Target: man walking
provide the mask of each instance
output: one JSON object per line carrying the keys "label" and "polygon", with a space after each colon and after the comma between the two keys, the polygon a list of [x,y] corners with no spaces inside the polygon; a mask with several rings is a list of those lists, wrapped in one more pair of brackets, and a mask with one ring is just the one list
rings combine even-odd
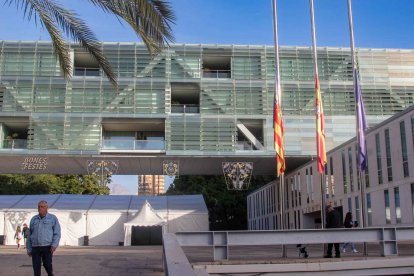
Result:
{"label": "man walking", "polygon": [[[331,205],[328,205],[326,209],[327,213],[326,220],[326,228],[341,228],[342,225],[340,216],[339,212],[334,209]],[[325,255],[325,258],[332,258],[332,253],[333,245],[335,248],[335,256],[336,258],[340,258],[340,252],[339,247],[340,247],[339,243],[328,243],[327,255]]]}
{"label": "man walking", "polygon": [[47,202],[42,200],[38,204],[38,210],[39,214],[34,216],[30,221],[29,230],[29,234],[26,246],[28,255],[32,257],[32,261],[34,276],[41,276],[41,261],[45,269],[49,276],[53,276],[52,257],[55,250],[58,247],[61,235],[61,231],[59,222],[56,216],[48,213],[48,206]]}

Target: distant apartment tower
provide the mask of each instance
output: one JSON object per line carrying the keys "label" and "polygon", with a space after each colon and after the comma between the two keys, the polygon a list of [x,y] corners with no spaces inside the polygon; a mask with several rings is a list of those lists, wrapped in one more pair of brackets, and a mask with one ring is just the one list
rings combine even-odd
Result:
{"label": "distant apartment tower", "polygon": [[139,175],[138,180],[138,195],[159,195],[164,193],[165,191],[165,177],[162,175]]}

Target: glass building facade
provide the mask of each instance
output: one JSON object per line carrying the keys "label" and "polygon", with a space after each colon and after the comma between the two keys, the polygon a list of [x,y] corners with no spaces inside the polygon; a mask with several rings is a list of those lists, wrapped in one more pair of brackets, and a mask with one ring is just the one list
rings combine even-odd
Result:
{"label": "glass building facade", "polygon": [[[32,42],[0,41],[0,147],[3,152],[18,149],[15,153],[46,152],[50,154],[73,153],[89,153],[100,154],[113,151],[156,151],[165,155],[228,155],[233,156],[250,154],[273,157],[274,50],[269,46],[205,45],[176,44],[152,56],[141,43],[102,43],[102,48],[118,77],[119,89],[113,87],[90,56],[76,45],[70,46],[74,67],[72,80],[66,81],[63,77],[54,55],[51,43],[42,41]],[[373,125],[406,108],[414,103],[414,50],[368,49],[358,49],[357,56],[360,72],[363,95],[369,123]],[[310,156],[315,154],[314,79],[312,52],[309,47],[281,47],[282,106],[285,123],[285,147],[287,156]],[[327,150],[337,146],[355,135],[354,114],[355,110],[350,48],[318,48],[318,61],[322,95],[326,122]]]}

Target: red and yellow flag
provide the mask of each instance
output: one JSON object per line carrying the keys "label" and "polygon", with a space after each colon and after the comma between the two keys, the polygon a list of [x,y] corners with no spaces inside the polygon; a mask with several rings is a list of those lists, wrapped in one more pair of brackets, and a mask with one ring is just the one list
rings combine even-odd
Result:
{"label": "red and yellow flag", "polygon": [[324,119],[323,106],[320,89],[319,78],[316,73],[315,80],[315,99],[316,121],[316,131],[317,153],[317,164],[319,173],[323,174],[324,172],[326,161],[325,134],[325,123]]}
{"label": "red and yellow flag", "polygon": [[280,99],[278,99],[280,96],[280,87],[277,87],[278,91],[275,93],[278,95],[275,99],[274,104],[274,119],[274,145],[276,154],[277,170],[277,176],[279,176],[285,171],[285,167],[284,144],[284,127],[282,117],[282,112],[280,103]]}

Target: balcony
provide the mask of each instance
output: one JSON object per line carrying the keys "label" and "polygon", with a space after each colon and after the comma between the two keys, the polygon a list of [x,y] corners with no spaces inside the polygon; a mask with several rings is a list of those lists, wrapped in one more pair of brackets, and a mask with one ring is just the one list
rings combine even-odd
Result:
{"label": "balcony", "polygon": [[3,149],[27,149],[27,140],[25,139],[4,139],[2,145],[3,143]]}
{"label": "balcony", "polygon": [[203,77],[206,78],[214,78],[218,79],[218,78],[222,79],[227,78],[231,78],[231,71],[229,70],[204,70],[203,73]]}
{"label": "balcony", "polygon": [[199,113],[199,107],[198,105],[190,104],[172,104],[171,107],[171,112],[174,113]]}
{"label": "balcony", "polygon": [[121,151],[165,151],[165,140],[128,140],[104,139],[102,145],[102,150]]}
{"label": "balcony", "polygon": [[252,143],[253,142],[247,141],[237,141],[236,145],[236,149],[239,151],[255,151],[257,150]]}
{"label": "balcony", "polygon": [[87,77],[93,77],[100,76],[100,69],[98,68],[90,68],[76,67],[74,70],[74,76]]}

